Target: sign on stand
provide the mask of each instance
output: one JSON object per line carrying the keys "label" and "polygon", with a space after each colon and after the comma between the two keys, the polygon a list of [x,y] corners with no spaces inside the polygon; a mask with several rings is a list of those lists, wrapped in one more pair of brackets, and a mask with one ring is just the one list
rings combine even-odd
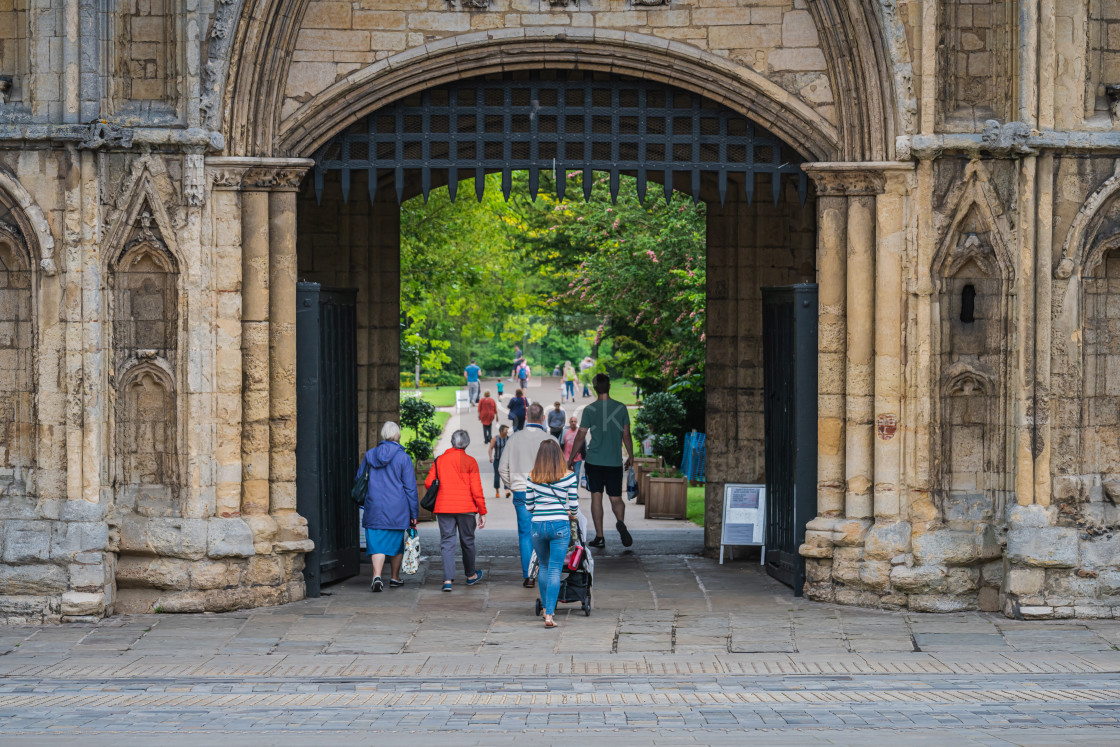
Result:
{"label": "sign on stand", "polygon": [[724,490],[723,518],[720,551],[720,564],[724,563],[724,546],[762,546],[762,563],[765,564],[765,540],[764,535],[766,502],[766,486],[761,484],[726,484]]}

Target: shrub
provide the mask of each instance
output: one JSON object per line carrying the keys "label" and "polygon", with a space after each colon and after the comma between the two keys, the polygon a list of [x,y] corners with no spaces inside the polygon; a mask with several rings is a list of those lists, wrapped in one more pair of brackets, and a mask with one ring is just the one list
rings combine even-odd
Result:
{"label": "shrub", "polygon": [[653,434],[652,445],[653,453],[663,459],[667,465],[676,467],[680,465],[683,452],[683,437],[685,426],[686,410],[679,397],[667,391],[646,395],[641,409],[636,419],[639,427]]}
{"label": "shrub", "polygon": [[680,399],[672,393],[662,392],[649,394],[645,396],[643,405],[637,417],[638,421],[646,426],[652,434],[658,434],[683,433],[684,420],[686,415],[686,410]]}
{"label": "shrub", "polygon": [[652,448],[654,455],[661,457],[667,465],[675,468],[680,466],[683,453],[683,440],[682,436],[670,433],[671,434],[658,434],[653,437]]}
{"label": "shrub", "polygon": [[417,438],[409,441],[404,447],[406,451],[416,464],[431,458],[434,452],[433,446],[430,442]]}
{"label": "shrub", "polygon": [[402,427],[410,429],[417,435],[403,446],[416,463],[431,458],[433,452],[432,442],[441,435],[441,429],[436,423],[434,417],[436,410],[435,406],[419,397],[405,396],[400,399],[400,423]]}
{"label": "shrub", "polygon": [[434,423],[435,406],[419,397],[405,396],[400,399],[400,425],[411,429],[419,434],[422,426],[425,422]]}

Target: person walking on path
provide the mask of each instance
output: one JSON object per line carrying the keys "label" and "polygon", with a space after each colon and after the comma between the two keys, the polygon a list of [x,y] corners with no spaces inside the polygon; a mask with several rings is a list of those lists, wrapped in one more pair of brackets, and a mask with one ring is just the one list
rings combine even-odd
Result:
{"label": "person walking on path", "polygon": [[[605,546],[602,498],[604,491],[608,495],[616,521],[616,525],[623,547],[630,547],[634,542],[624,522],[625,505],[622,499],[622,473],[631,466],[634,457],[629,415],[625,406],[609,397],[610,377],[602,372],[594,376],[593,385],[598,398],[584,408],[580,425],[573,447],[573,453],[578,453],[590,433],[591,440],[586,452],[584,467],[587,478],[587,486],[592,495],[592,516],[596,531],[596,538],[588,544],[593,547]],[[574,457],[568,456],[568,467],[574,466]],[[624,447],[628,456],[624,461],[621,455]]]}
{"label": "person walking on path", "polygon": [[554,409],[548,412],[547,417],[547,425],[552,436],[560,443],[567,418],[566,412],[562,408],[560,402],[554,402]]}
{"label": "person walking on path", "polygon": [[575,385],[577,378],[576,370],[571,361],[566,361],[564,365],[563,372],[564,393],[561,400],[575,402]]}
{"label": "person walking on path", "polygon": [[499,466],[500,477],[513,492],[513,504],[516,511],[521,562],[525,588],[532,588],[535,582],[529,576],[529,566],[533,550],[531,535],[531,516],[526,506],[527,480],[534,466],[541,442],[553,440],[543,425],[544,417],[543,407],[537,402],[528,407],[529,425],[522,431],[513,435],[504,449]]}
{"label": "person walking on path", "polygon": [[451,447],[435,460],[425,481],[425,487],[430,488],[436,479],[440,481],[434,510],[441,536],[440,543],[444,576],[442,591],[451,592],[455,571],[454,543],[458,533],[467,585],[474,585],[482,579],[483,571],[476,568],[474,537],[476,529],[484,528],[487,513],[477,461],[465,452],[470,442],[469,434],[463,430],[457,430],[451,436]]}
{"label": "person walking on path", "polygon": [[577,477],[579,473],[578,465],[583,461],[586,450],[586,443],[581,447],[580,452],[576,453],[574,459],[572,459],[573,449],[578,432],[578,422],[576,417],[572,416],[569,420],[569,427],[564,430],[561,439],[565,460],[574,466]]}
{"label": "person walking on path", "polygon": [[[502,485],[499,467],[501,458],[509,438],[509,427],[501,424],[497,436],[491,440],[488,450],[488,456],[490,463],[493,465],[494,477],[495,500],[499,498]],[[507,486],[505,498],[511,498],[511,492]]]}
{"label": "person walking on path", "polygon": [[517,373],[521,389],[523,390],[528,388],[528,383],[530,376],[530,369],[527,363],[522,362]]}
{"label": "person walking on path", "polygon": [[389,421],[381,429],[381,442],[365,454],[355,479],[368,467],[369,473],[367,495],[365,500],[362,522],[366,537],[366,545],[373,567],[372,592],[381,592],[384,587],[382,574],[386,558],[390,560],[391,577],[388,584],[392,588],[404,586],[400,573],[404,549],[406,529],[417,525],[418,508],[416,478],[412,459],[400,444],[401,430],[395,422]]}
{"label": "person walking on path", "polygon": [[571,538],[570,517],[576,516],[578,509],[578,488],[576,475],[568,469],[558,442],[550,439],[540,444],[533,468],[526,485],[526,507],[532,516],[531,529],[531,540],[540,565],[540,580],[539,593],[546,628],[555,628],[554,614],[559,592],[562,570]]}
{"label": "person walking on path", "polygon": [[590,372],[595,365],[595,361],[587,355],[580,363],[579,378],[582,384],[582,395],[585,399],[590,396],[589,386],[592,375]]}
{"label": "person walking on path", "polygon": [[464,376],[467,386],[469,401],[472,406],[479,402],[480,381],[479,377],[481,369],[476,363],[475,359],[472,358],[469,365],[464,370]]}
{"label": "person walking on path", "polygon": [[510,400],[507,406],[509,413],[509,417],[512,422],[512,429],[514,433],[521,431],[525,426],[526,410],[528,406],[528,402],[525,398],[522,389],[517,389],[514,396]]}
{"label": "person walking on path", "polygon": [[504,383],[500,379],[496,381],[496,387],[497,395],[499,399],[503,396],[504,390]]}
{"label": "person walking on path", "polygon": [[497,404],[491,397],[488,389],[484,394],[483,398],[478,401],[478,415],[479,419],[482,424],[484,443],[490,444],[492,435],[491,431],[493,422],[497,414]]}

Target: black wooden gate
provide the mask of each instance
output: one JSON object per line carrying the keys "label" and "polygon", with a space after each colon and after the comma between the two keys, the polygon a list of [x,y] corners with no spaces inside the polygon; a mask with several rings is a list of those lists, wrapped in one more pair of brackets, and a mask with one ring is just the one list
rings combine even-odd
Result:
{"label": "black wooden gate", "polygon": [[806,523],[817,514],[817,345],[818,301],[816,284],[800,284],[791,286],[762,289],[765,405],[766,481],[767,486],[766,567],[768,574],[793,588],[796,596],[802,596],[805,577],[805,564],[797,549],[804,541]]}
{"label": "black wooden gate", "polygon": [[323,288],[317,283],[300,282],[297,288],[297,504],[299,513],[307,519],[310,539],[315,542],[315,549],[306,556],[305,577],[308,597],[320,596],[320,585],[358,575],[360,557],[358,511],[348,496],[359,461],[357,406],[356,291]]}

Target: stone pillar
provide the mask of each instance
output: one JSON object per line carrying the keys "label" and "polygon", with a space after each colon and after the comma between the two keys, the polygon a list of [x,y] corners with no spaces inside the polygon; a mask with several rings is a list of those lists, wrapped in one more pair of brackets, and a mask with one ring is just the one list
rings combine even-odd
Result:
{"label": "stone pillar", "polygon": [[295,327],[296,301],[296,190],[303,175],[313,163],[307,159],[230,159],[246,168],[242,184],[241,226],[242,244],[242,481],[241,512],[252,529],[257,554],[308,551],[306,521],[296,513],[295,463],[296,429],[296,350]]}
{"label": "stone pillar", "polygon": [[1051,354],[1055,347],[1052,341],[1052,275],[1049,269],[1052,263],[1054,212],[1055,160],[1053,154],[1045,153],[1038,158],[1037,184],[1038,182],[1035,305],[1037,312],[1035,335],[1035,429],[1034,502],[1047,507],[1051,504],[1051,445],[1052,439],[1051,424],[1055,419],[1054,403],[1051,398]]}
{"label": "stone pillar", "polygon": [[875,312],[876,195],[883,193],[883,169],[896,168],[897,163],[820,163],[804,166],[816,184],[818,199],[818,250],[817,267],[819,291],[818,365],[818,517],[809,522],[801,555],[815,559],[810,566],[810,585],[827,580],[834,546],[850,548],[862,543],[874,513],[872,490],[874,476]]}
{"label": "stone pillar", "polygon": [[1014,484],[1018,505],[1030,505],[1035,502],[1035,456],[1034,452],[1035,396],[1035,294],[1036,180],[1037,156],[1027,156],[1022,159],[1019,176],[1019,205],[1023,206],[1019,228],[1018,265],[1016,276],[1016,327],[1015,334],[1018,342],[1012,392],[1014,407],[1015,461]]}
{"label": "stone pillar", "polygon": [[818,198],[818,244],[817,263],[819,307],[818,356],[818,516],[837,517],[844,515],[845,457],[845,353],[847,341],[846,318],[846,299],[847,295],[846,262],[847,198],[832,192],[825,187]]}
{"label": "stone pillar", "polygon": [[872,419],[874,379],[875,230],[874,195],[861,183],[849,192],[847,231],[847,340],[845,382],[845,407],[846,471],[845,516],[849,518],[867,518],[873,515],[872,492],[874,437]]}
{"label": "stone pillar", "polygon": [[906,248],[907,204],[913,181],[913,166],[900,163],[907,170],[888,173],[885,192],[876,199],[877,233],[875,276],[875,360],[874,393],[875,432],[874,445],[874,514],[877,521],[892,521],[901,518],[903,432],[900,425],[903,415],[902,389],[903,335],[903,300],[902,257]]}
{"label": "stone pillar", "polygon": [[269,459],[269,494],[270,512],[279,525],[278,541],[283,542],[305,540],[307,536],[306,521],[297,515],[296,476],[296,423],[297,407],[296,384],[296,293],[297,271],[296,236],[296,191],[307,166],[275,170],[273,190],[269,194],[269,430],[270,436]]}
{"label": "stone pillar", "polygon": [[264,174],[252,169],[246,177],[246,190],[242,194],[242,360],[243,374],[242,397],[242,514],[246,516],[265,515],[269,510],[269,447],[270,443],[269,370],[269,197]]}
{"label": "stone pillar", "polygon": [[215,514],[221,518],[235,518],[241,516],[243,483],[242,440],[243,402],[242,347],[242,228],[239,192],[245,168],[224,165],[225,159],[211,159],[207,164],[212,187],[208,207],[213,242],[211,275],[215,294],[215,368],[214,381],[215,441],[214,458],[216,462]]}

